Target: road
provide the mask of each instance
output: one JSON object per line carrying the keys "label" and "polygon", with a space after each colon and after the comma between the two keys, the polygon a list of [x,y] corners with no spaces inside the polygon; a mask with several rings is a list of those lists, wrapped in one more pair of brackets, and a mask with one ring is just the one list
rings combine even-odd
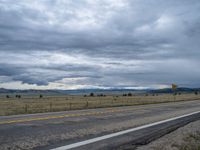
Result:
{"label": "road", "polygon": [[[104,108],[84,110],[61,112],[57,112],[38,114],[25,115],[5,116],[0,117],[0,149],[4,150],[11,149],[33,149],[38,150],[53,149],[58,147],[75,143],[118,132],[152,123],[171,118],[176,117],[194,112],[200,111],[200,101],[196,100],[197,101],[191,101],[171,103],[167,103],[136,106],[132,106],[109,108]],[[93,143],[88,146],[78,147],[75,149],[111,149],[111,144],[116,150],[116,146],[123,149],[123,145],[132,141],[137,137],[141,139],[141,135],[145,135],[148,141],[149,139],[148,134],[160,131],[168,132],[169,127],[173,126],[174,129],[186,123],[199,118],[199,115],[185,120],[176,121],[172,123],[168,123],[159,127],[154,127],[133,133],[129,136],[125,135],[119,139],[109,139],[105,141]]]}

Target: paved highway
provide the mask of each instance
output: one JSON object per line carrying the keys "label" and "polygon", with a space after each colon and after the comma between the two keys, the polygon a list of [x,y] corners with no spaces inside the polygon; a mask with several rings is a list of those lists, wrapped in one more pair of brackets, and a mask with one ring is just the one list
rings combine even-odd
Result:
{"label": "paved highway", "polygon": [[[195,112],[200,111],[200,101],[196,100],[197,101],[192,101],[171,103],[155,104],[139,106],[118,107],[112,108],[106,108],[83,110],[71,111],[26,115],[6,116],[0,117],[0,149],[4,150],[9,149],[33,149],[37,150],[44,149],[52,149],[67,145],[77,144],[84,141],[101,137],[105,135],[110,135],[113,133],[118,133],[125,130],[134,128],[172,118]],[[124,135],[117,139],[117,137],[106,140],[102,142],[95,142],[90,145],[86,145],[74,148],[77,149],[111,149],[111,145],[114,147],[123,147],[123,144],[127,144],[127,142],[136,141],[136,137],[140,137],[141,142],[141,135],[148,137],[146,140],[150,140],[147,134],[153,133],[156,131],[168,131],[169,127],[173,126],[175,128],[188,122],[199,118],[200,114],[196,114],[196,116],[191,117],[156,127],[150,128],[129,134],[130,136]]]}

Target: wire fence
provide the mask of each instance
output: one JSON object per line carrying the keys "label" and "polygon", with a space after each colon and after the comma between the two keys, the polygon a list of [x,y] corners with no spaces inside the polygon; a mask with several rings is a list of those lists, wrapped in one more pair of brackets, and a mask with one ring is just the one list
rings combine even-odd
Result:
{"label": "wire fence", "polygon": [[2,100],[0,99],[0,116],[9,115],[21,114],[38,113],[47,112],[64,111],[82,109],[98,108],[105,107],[129,106],[136,105],[144,105],[149,104],[164,103],[176,101],[200,100],[200,95],[188,94],[184,94],[186,95],[179,95],[175,97],[175,100],[173,95],[148,96],[132,96],[128,97],[118,96],[94,97],[83,97],[79,96],[69,97],[46,98],[38,99],[26,99],[28,98],[22,99]]}

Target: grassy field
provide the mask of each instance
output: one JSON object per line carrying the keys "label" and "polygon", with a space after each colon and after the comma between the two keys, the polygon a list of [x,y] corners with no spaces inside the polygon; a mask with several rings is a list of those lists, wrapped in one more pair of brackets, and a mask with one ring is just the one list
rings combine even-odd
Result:
{"label": "grassy field", "polygon": [[176,95],[176,98],[174,100],[174,95],[170,94],[158,94],[160,95],[155,94],[154,96],[149,94],[148,95],[126,96],[121,96],[117,95],[111,96],[112,95],[106,96],[96,96],[92,97],[88,96],[87,97],[83,96],[71,96],[67,95],[59,96],[44,96],[40,99],[38,94],[33,96],[22,95],[21,98],[16,98],[15,95],[11,96],[7,99],[5,95],[0,95],[0,116],[11,115],[20,114],[39,113],[43,112],[62,111],[80,109],[96,108],[105,107],[127,106],[132,105],[141,105],[159,103],[163,103],[177,101],[195,100],[200,99],[200,95],[196,95],[193,93],[189,94],[186,94]]}

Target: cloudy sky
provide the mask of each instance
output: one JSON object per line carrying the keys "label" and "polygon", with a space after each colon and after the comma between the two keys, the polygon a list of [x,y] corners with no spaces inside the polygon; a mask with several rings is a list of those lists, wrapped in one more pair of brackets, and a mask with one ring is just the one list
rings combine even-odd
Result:
{"label": "cloudy sky", "polygon": [[69,89],[92,88],[161,88],[169,86],[172,82],[181,86],[194,87],[200,87],[200,0],[14,0],[0,0],[0,88],[25,89]]}

